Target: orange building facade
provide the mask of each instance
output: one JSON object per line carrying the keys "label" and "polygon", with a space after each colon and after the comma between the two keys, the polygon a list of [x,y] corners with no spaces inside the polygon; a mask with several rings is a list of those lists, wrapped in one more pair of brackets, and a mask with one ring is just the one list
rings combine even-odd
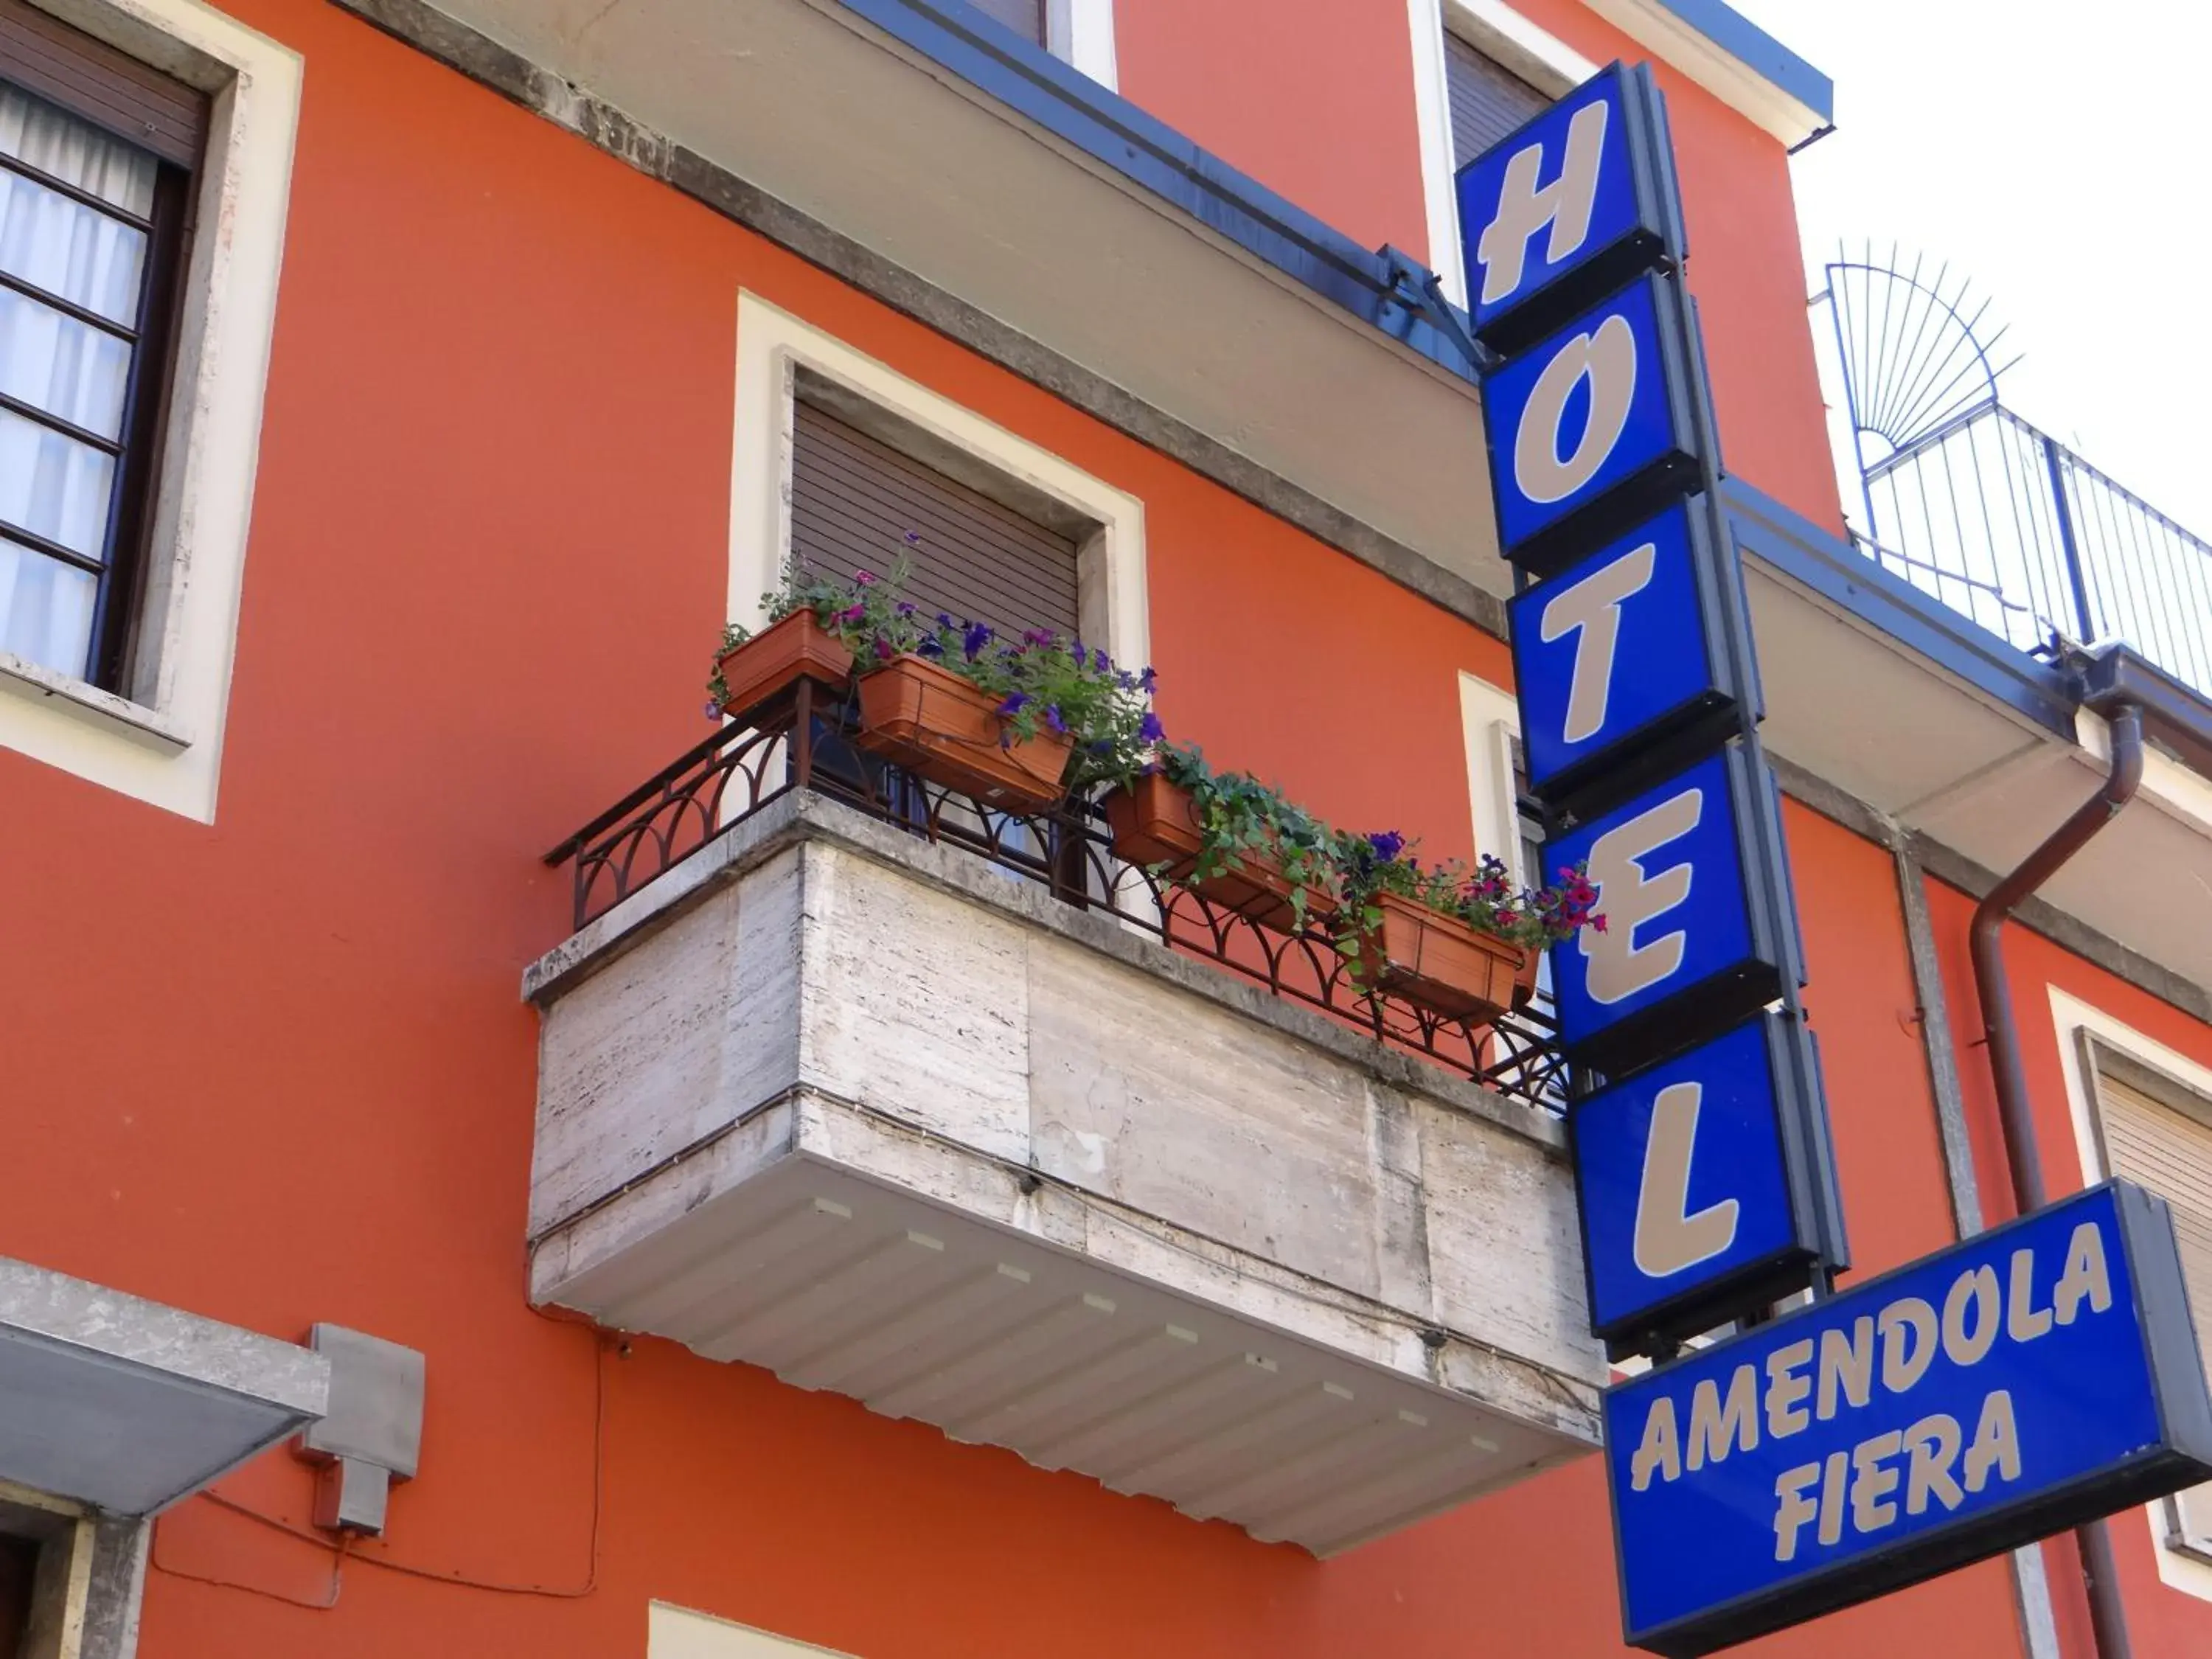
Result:
{"label": "orange building facade", "polygon": [[[0,626],[0,1097],[14,1153],[0,1249],[0,1527],[30,1539],[3,1653],[1601,1656],[1624,1650],[1557,1112],[1310,1011],[1274,1014],[1249,976],[1007,896],[960,847],[786,802],[773,837],[724,805],[715,837],[578,921],[571,862],[542,856],[713,732],[699,690],[719,628],[750,605],[814,521],[808,444],[921,469],[924,488],[1066,544],[1074,621],[1157,673],[1167,731],[1331,820],[1407,831],[1438,857],[1507,851],[1516,833],[1503,600],[1475,377],[1384,244],[1460,291],[1449,185],[1455,79],[1475,55],[1540,102],[1613,59],[1651,60],[1667,98],[1787,818],[1856,1276],[1906,1261],[2010,1212],[1967,946],[1975,899],[2098,786],[2106,724],[2065,673],[1865,567],[1844,537],[1805,308],[1787,152],[1826,128],[1826,82],[1709,0],[39,0],[0,9],[0,79],[110,138],[140,140],[172,82],[191,160],[162,160],[160,190],[193,205],[137,330],[56,308],[141,363],[112,435],[79,408],[57,431],[145,491],[137,537],[73,554],[65,531],[0,512],[16,559],[80,569],[103,595],[95,619]],[[1056,1466],[998,1426],[1081,1327],[1036,1314],[1028,1370],[953,1322],[916,1328],[940,1391],[907,1412],[797,1375],[927,1299],[830,1253],[775,1308],[692,1341],[609,1309],[674,1308],[681,1274],[774,1277],[782,1210],[718,1254],[692,1234],[614,1249],[771,1176],[704,1173],[773,1109],[823,1107],[801,1162],[854,1191],[898,1191],[898,1239],[952,1255],[1002,1233],[1014,1279],[1073,1261],[1079,1310],[1122,1298],[1275,1375],[1266,1333],[1346,1376],[1373,1375],[1374,1419],[1317,1433],[1278,1462],[1239,1465],[1274,1397],[1224,1392],[1115,1465],[1106,1451]],[[2212,1095],[2212,788],[2185,749],[2153,754],[2142,799],[2007,927],[2043,1159],[2055,1192],[2102,1177],[2112,1088],[2175,1113],[2177,1146]],[[2097,1650],[2070,1538],[2002,1558],[1766,1640],[1773,1654],[2088,1656]],[[286,1447],[357,1383],[299,1346],[337,1327],[416,1356],[420,1450],[380,1530],[317,1525],[331,1475]],[[2161,1504],[2110,1523],[2137,1655],[2212,1650],[2212,1546]],[[806,872],[787,985],[734,944],[704,1002],[657,1003],[718,892],[731,941],[770,907],[777,860]],[[1432,1492],[1376,1425],[1465,1408],[1471,1443],[1508,1449]],[[733,1106],[731,1122],[602,1125],[559,1139],[641,1077]],[[1091,1414],[1185,1386],[1139,1344],[1085,1383]],[[800,1082],[757,1099],[750,1018],[789,998]],[[10,176],[89,212],[170,233],[25,161]],[[1208,1503],[1152,1473],[1178,1455],[1220,1458]],[[1284,1115],[1235,1116],[1254,1076]],[[1426,1160],[1383,1146],[1401,1107]]]}

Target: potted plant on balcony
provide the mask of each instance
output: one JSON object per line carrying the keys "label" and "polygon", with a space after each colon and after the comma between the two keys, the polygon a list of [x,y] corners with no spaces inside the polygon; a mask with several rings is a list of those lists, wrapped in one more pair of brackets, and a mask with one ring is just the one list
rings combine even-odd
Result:
{"label": "potted plant on balcony", "polygon": [[708,684],[709,714],[743,717],[805,678],[841,693],[850,681],[854,665],[852,649],[834,628],[832,619],[850,604],[850,585],[803,574],[795,561],[787,564],[780,588],[762,596],[768,623],[757,634],[734,623],[726,623]]}
{"label": "potted plant on balcony", "polygon": [[1281,932],[1299,933],[1311,917],[1325,916],[1334,908],[1331,831],[1275,788],[1244,774],[1214,771],[1198,748],[1160,742],[1149,745],[1136,764],[1125,764],[1103,801],[1117,857],[1150,867],[1215,904]]}
{"label": "potted plant on balcony", "polygon": [[1386,832],[1361,836],[1339,834],[1334,846],[1341,900],[1337,942],[1355,983],[1370,991],[1390,990],[1440,1014],[1480,1022],[1524,1004],[1534,989],[1542,951],[1588,925],[1603,932],[1606,920],[1593,909],[1597,896],[1582,869],[1562,867],[1555,885],[1516,890],[1503,860],[1485,854],[1473,871],[1459,861],[1423,865],[1401,834]]}
{"label": "potted plant on balcony", "polygon": [[[858,743],[921,776],[1008,811],[1039,811],[1097,778],[1104,759],[1158,739],[1158,723],[1150,712],[1151,672],[1138,675],[1115,667],[1105,650],[1035,629],[1016,641],[1001,641],[988,626],[940,613],[930,619],[902,596],[906,569],[902,561],[884,577],[863,569],[847,580],[825,580],[787,572],[783,589],[765,599],[776,628],[806,623],[825,644],[842,653],[846,678],[857,670]],[[776,630],[773,628],[722,661],[713,691],[731,707],[740,695],[730,674]],[[753,706],[799,677],[792,671],[763,689],[749,670],[745,682]],[[811,633],[806,648],[823,661]]]}

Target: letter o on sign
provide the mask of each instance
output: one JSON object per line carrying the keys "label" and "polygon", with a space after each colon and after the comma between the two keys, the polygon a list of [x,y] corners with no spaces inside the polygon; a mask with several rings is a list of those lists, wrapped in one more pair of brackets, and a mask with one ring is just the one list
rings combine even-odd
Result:
{"label": "letter o on sign", "polygon": [[[1566,341],[1538,377],[1523,409],[1513,449],[1515,484],[1530,501],[1547,504],[1566,499],[1588,484],[1609,457],[1625,429],[1636,389],[1638,366],[1635,332],[1626,317],[1617,314],[1607,318],[1593,334],[1578,335]],[[1587,378],[1589,387],[1589,416],[1571,455],[1559,454],[1560,428],[1569,398],[1577,384]]]}

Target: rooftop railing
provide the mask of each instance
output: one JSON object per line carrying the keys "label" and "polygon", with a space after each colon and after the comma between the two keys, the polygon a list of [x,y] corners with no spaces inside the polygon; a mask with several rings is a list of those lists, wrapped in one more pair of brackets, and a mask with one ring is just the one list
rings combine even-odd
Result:
{"label": "rooftop railing", "polygon": [[2007,331],[1984,326],[1990,307],[1943,265],[1930,274],[1926,259],[1877,261],[1871,246],[1862,259],[1840,256],[1826,265],[1826,286],[1813,302],[1826,310],[1822,380],[1846,419],[1850,461],[1838,458],[1847,490],[1856,471],[1862,522],[1851,532],[1863,553],[2025,652],[2056,658],[2066,645],[2119,641],[2203,695],[2212,696],[2212,546],[2002,404],[1998,380],[2019,361],[2000,362],[1995,354]]}
{"label": "rooftop railing", "polygon": [[1395,1048],[1554,1115],[1566,1109],[1565,1066],[1546,997],[1488,1024],[1452,1018],[1392,994],[1361,989],[1324,928],[1284,933],[1115,857],[1102,810],[1095,800],[1073,799],[1046,812],[1018,814],[996,810],[861,750],[850,741],[858,726],[850,706],[805,684],[692,747],[546,855],[549,866],[574,862],[574,923],[579,929],[787,794],[810,790],[923,841],[961,848],[1076,908],[1091,912],[1335,1019]]}
{"label": "rooftop railing", "polygon": [[1993,400],[1989,399],[1864,470],[1865,504],[1873,534],[1858,538],[1863,551],[1951,607],[2030,652],[2050,655],[2058,643],[2121,640],[2201,693],[2212,696],[2212,545],[2117,483],[2058,441]]}

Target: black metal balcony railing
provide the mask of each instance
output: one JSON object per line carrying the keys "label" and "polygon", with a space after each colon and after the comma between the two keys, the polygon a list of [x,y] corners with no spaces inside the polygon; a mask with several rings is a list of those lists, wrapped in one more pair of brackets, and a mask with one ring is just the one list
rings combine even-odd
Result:
{"label": "black metal balcony railing", "polygon": [[853,745],[853,712],[805,684],[738,724],[723,726],[545,855],[549,866],[574,860],[574,920],[578,929],[788,793],[811,789],[920,839],[963,848],[1075,908],[1110,916],[1121,924],[1509,1097],[1558,1115],[1566,1108],[1565,1065],[1542,995],[1528,1007],[1486,1024],[1445,1016],[1388,992],[1373,995],[1353,984],[1344,959],[1321,929],[1281,933],[1115,858],[1097,802],[1076,800],[1046,812],[1012,815],[922,780]]}

